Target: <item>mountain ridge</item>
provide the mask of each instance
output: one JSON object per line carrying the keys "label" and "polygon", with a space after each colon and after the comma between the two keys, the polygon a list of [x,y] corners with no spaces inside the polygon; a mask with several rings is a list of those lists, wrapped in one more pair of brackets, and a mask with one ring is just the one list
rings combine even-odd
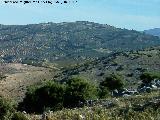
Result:
{"label": "mountain ridge", "polygon": [[108,54],[112,52],[121,51],[135,50],[160,45],[160,39],[157,37],[138,32],[138,31],[117,28],[109,25],[85,21],[79,21],[75,22],[51,23],[53,22],[36,24],[22,25],[1,25],[0,28],[0,58],[0,62],[11,62],[34,63],[36,60],[36,63],[42,63],[48,61],[52,62],[58,60],[71,59],[75,60],[76,59],[80,61],[84,59],[90,59],[98,57],[106,56]]}
{"label": "mountain ridge", "polygon": [[158,36],[160,37],[160,28],[152,28],[154,29],[144,30],[145,34],[146,33],[151,35]]}

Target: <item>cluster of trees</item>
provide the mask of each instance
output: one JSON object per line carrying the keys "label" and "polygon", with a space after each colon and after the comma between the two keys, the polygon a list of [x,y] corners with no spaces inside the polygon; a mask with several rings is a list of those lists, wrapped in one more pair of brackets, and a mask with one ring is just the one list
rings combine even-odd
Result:
{"label": "cluster of trees", "polygon": [[[87,100],[101,98],[105,98],[109,96],[110,92],[116,89],[119,90],[123,89],[124,85],[124,80],[122,76],[114,73],[112,73],[106,77],[104,81],[101,81],[98,85],[90,82],[90,81],[80,78],[72,78],[68,80],[67,81],[67,82],[62,84],[57,82],[49,81],[41,85],[37,86],[30,86],[23,101],[19,104],[18,109],[22,111],[25,111],[29,113],[37,112],[38,113],[42,113],[43,111],[50,110],[54,111],[59,110],[63,108],[69,108],[82,107],[86,101]],[[140,78],[142,81],[142,85],[144,84],[148,84],[153,80],[156,78],[160,78],[159,74],[149,73],[145,73],[141,74]]]}
{"label": "cluster of trees", "polygon": [[72,78],[68,80],[65,84],[61,84],[56,82],[52,82],[50,81],[45,83],[45,84],[38,86],[33,86],[29,88],[24,99],[22,103],[19,104],[19,110],[24,111],[31,113],[35,112],[40,113],[41,113],[46,110],[50,110],[54,111],[59,110],[63,108],[69,108],[82,107],[84,104],[86,100],[101,98],[102,98],[106,97],[109,93],[110,90],[119,89],[121,89],[123,86],[123,80],[120,76],[115,74],[111,74],[110,76],[106,77],[106,79],[99,84],[99,86],[92,83],[87,80],[80,78]]}

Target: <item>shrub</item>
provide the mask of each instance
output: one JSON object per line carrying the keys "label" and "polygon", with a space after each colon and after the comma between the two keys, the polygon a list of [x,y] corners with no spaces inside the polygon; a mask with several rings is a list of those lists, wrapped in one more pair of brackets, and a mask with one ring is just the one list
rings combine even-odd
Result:
{"label": "shrub", "polygon": [[30,87],[27,92],[25,97],[22,103],[19,104],[19,109],[21,110],[25,110],[27,112],[31,113],[35,112],[37,113],[41,113],[47,109],[50,109],[54,111],[63,108],[63,98],[65,90],[64,86],[58,83],[52,82],[47,82],[46,84],[41,86],[35,87]]}
{"label": "shrub", "polygon": [[89,82],[86,80],[79,78],[72,78],[68,80],[66,84],[67,84],[66,88],[66,92],[64,98],[64,107],[72,108],[77,107],[81,107],[81,104],[79,103],[83,103],[88,99],[93,99],[97,98],[98,93],[97,91],[97,87],[93,84]]}
{"label": "shrub", "polygon": [[[110,75],[106,77],[104,81],[100,82],[100,88],[102,92],[107,92],[106,91],[106,89],[111,90],[119,89],[123,88],[124,84],[123,81],[122,76],[121,76],[117,74],[112,73],[111,75],[110,73]],[[103,94],[105,93],[101,93]]]}
{"label": "shrub", "polygon": [[149,72],[144,72],[146,73],[142,73],[140,76],[140,78],[144,84],[147,84],[152,83],[150,82],[156,78],[160,79],[160,73],[156,73],[155,71],[155,73]]}
{"label": "shrub", "polygon": [[5,120],[5,118],[10,118],[13,112],[14,112],[14,108],[13,108],[12,104],[5,99],[1,97],[0,98],[0,120]]}
{"label": "shrub", "polygon": [[99,88],[99,97],[103,99],[104,98],[108,97],[109,95],[109,91],[107,87],[103,86],[100,85]]}
{"label": "shrub", "polygon": [[17,113],[13,113],[15,114],[13,115],[11,120],[28,120],[28,119],[24,114],[20,112],[15,112]]}

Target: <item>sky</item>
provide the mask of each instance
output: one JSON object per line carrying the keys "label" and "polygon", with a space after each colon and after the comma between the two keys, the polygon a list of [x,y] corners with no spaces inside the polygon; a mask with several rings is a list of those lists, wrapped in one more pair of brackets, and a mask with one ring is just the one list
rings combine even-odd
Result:
{"label": "sky", "polygon": [[[154,28],[160,28],[160,0],[77,0],[77,2],[72,2],[75,0],[67,0],[71,2],[70,3],[64,4],[41,4],[35,3],[25,4],[21,3],[13,4],[9,3],[5,5],[4,0],[0,0],[0,24],[11,25],[36,24],[41,23],[53,22],[55,23],[64,22],[85,21],[89,21],[98,23],[111,25],[120,28],[132,29],[141,31],[144,30]],[[55,2],[55,0],[51,1]]]}

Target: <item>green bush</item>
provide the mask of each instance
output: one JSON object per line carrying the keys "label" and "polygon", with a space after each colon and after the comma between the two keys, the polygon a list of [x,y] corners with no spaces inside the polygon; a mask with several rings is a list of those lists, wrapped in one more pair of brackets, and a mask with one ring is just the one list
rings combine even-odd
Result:
{"label": "green bush", "polygon": [[100,87],[102,94],[101,92],[101,97],[105,95],[106,92],[107,94],[107,89],[110,90],[120,89],[123,88],[124,85],[122,76],[121,76],[117,74],[112,73],[111,75],[110,73],[110,75],[106,77],[104,81],[100,82],[100,84],[99,89]]}
{"label": "green bush", "polygon": [[144,72],[146,73],[142,73],[140,76],[140,78],[144,84],[147,84],[152,83],[150,82],[156,78],[160,79],[160,73],[156,72],[152,73],[154,72]]}
{"label": "green bush", "polygon": [[11,120],[28,120],[28,119],[24,114],[20,112],[15,112],[17,113],[13,113],[15,114],[13,115]]}
{"label": "green bush", "polygon": [[64,98],[64,107],[72,108],[77,107],[81,107],[82,104],[79,103],[83,103],[88,99],[93,99],[97,98],[98,94],[98,91],[96,86],[88,81],[80,78],[71,78],[73,79],[69,79],[66,84],[67,84],[66,89],[65,95]]}
{"label": "green bush", "polygon": [[30,87],[27,92],[25,97],[22,103],[19,104],[19,110],[25,110],[27,112],[31,113],[35,112],[37,113],[41,113],[47,109],[55,110],[62,109],[63,107],[63,98],[65,90],[64,86],[58,83],[52,82],[47,82],[46,84],[41,86],[35,87]]}
{"label": "green bush", "polygon": [[5,99],[1,97],[0,98],[0,120],[5,120],[5,118],[10,118],[13,112],[14,112],[14,108],[13,108],[12,104]]}
{"label": "green bush", "polygon": [[100,85],[99,88],[99,98],[102,98],[103,99],[108,97],[109,95],[109,91],[107,87],[105,86]]}
{"label": "green bush", "polygon": [[97,98],[98,94],[98,90],[96,86],[86,80],[79,78],[71,78],[73,79],[69,79],[66,83],[66,85],[58,83],[52,82],[47,82],[46,84],[38,86],[33,86],[29,88],[24,99],[22,103],[19,104],[18,109],[18,110],[23,111],[25,111],[29,113],[41,113],[48,109],[54,111],[62,109],[63,107],[67,107],[70,108],[83,106],[85,104],[81,104],[79,103],[83,103],[88,99],[93,99]]}

